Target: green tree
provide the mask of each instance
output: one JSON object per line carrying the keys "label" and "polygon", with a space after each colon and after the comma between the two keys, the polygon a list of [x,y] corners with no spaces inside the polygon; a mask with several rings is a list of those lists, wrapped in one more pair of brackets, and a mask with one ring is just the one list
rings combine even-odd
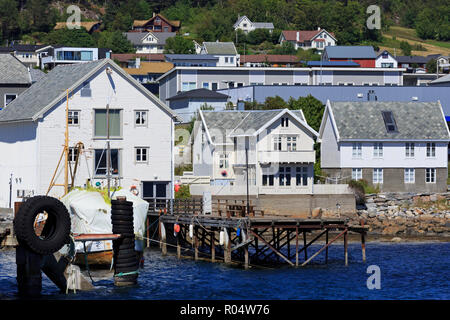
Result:
{"label": "green tree", "polygon": [[16,30],[18,26],[17,22],[19,14],[17,7],[18,7],[16,0],[0,0],[0,28],[2,32],[3,37],[7,39],[11,38],[11,36]]}
{"label": "green tree", "polygon": [[304,97],[299,97],[298,99],[290,98],[288,104],[289,109],[296,110],[302,110],[308,124],[310,126],[317,131],[319,130],[322,119],[323,114],[325,107],[322,102],[311,95]]}
{"label": "green tree", "polygon": [[174,37],[171,37],[166,40],[165,53],[178,54],[194,54],[195,52],[195,47],[193,41],[187,38],[178,35]]}
{"label": "green tree", "polygon": [[69,29],[65,28],[63,29],[54,30],[47,34],[47,36],[43,39],[45,43],[53,45],[60,45],[72,47],[95,47],[96,44],[93,38],[84,28],[76,29]]}
{"label": "green tree", "polygon": [[265,110],[270,110],[287,108],[288,106],[286,102],[279,96],[278,95],[274,97],[268,97],[265,99],[264,106],[261,108]]}
{"label": "green tree", "polygon": [[428,73],[436,73],[437,63],[437,59],[433,59],[429,60],[426,64],[426,69]]}
{"label": "green tree", "polygon": [[131,53],[135,52],[135,49],[131,42],[119,31],[104,31],[99,34],[99,38],[97,44],[99,48],[106,48],[111,49],[113,53]]}
{"label": "green tree", "polygon": [[276,46],[271,52],[271,54],[290,55],[295,55],[297,51],[292,43],[287,41],[285,41],[280,45]]}
{"label": "green tree", "polygon": [[400,44],[400,48],[405,56],[411,56],[412,47],[411,46],[408,41],[401,41]]}

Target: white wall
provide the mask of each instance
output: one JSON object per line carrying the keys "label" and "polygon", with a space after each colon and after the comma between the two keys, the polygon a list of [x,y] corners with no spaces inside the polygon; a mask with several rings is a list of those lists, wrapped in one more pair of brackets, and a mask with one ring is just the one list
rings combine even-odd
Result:
{"label": "white wall", "polygon": [[337,137],[330,118],[327,113],[327,117],[322,137],[321,148],[321,164],[320,162],[322,168],[338,168],[340,165],[340,151],[339,147],[337,143]]}
{"label": "white wall", "polygon": [[37,127],[37,123],[27,122],[16,124],[0,124],[0,207],[9,207],[10,184],[9,184],[11,172],[13,174],[12,197],[11,207],[17,200],[17,190],[35,190],[38,172],[37,149],[39,143],[36,135]]}
{"label": "white wall", "polygon": [[405,153],[405,143],[399,142],[383,142],[383,158],[373,158],[373,142],[366,142],[362,143],[362,157],[359,159],[353,159],[352,154],[352,143],[346,142],[341,144],[340,148],[341,152],[341,167],[346,168],[430,168],[447,167],[447,160],[448,152],[446,143],[436,143],[436,157],[432,158],[426,158],[426,143],[415,142],[414,158],[406,158]]}

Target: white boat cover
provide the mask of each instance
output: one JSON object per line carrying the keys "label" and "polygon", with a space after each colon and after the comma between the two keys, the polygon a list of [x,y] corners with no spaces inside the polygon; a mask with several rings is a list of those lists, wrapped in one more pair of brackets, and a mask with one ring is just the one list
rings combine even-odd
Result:
{"label": "white boat cover", "polygon": [[[76,189],[74,189],[61,199],[62,203],[66,206],[70,214],[71,220],[71,229],[72,233],[89,234],[97,234],[112,233],[111,214],[111,205],[106,203],[103,197],[99,192]],[[136,196],[127,190],[122,189],[112,194],[112,199],[117,199],[117,196],[125,196],[127,200],[133,202],[134,231],[135,235],[144,237],[146,229],[146,220],[149,204],[148,202]]]}

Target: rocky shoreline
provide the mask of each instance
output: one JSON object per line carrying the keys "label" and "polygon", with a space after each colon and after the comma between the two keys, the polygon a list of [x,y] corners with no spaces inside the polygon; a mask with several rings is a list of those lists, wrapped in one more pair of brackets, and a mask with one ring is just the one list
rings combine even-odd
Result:
{"label": "rocky shoreline", "polygon": [[421,236],[429,236],[450,237],[450,193],[434,194],[384,193],[386,194],[377,194],[367,195],[365,199],[365,205],[357,211],[357,215],[349,216],[351,222],[360,224],[361,219],[369,228],[369,233],[379,235],[406,236],[420,237]]}

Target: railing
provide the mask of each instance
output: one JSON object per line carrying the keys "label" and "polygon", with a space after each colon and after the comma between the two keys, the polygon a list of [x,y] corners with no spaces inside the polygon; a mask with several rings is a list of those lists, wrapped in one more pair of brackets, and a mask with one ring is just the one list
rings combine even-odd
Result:
{"label": "railing", "polygon": [[298,150],[296,151],[259,151],[258,160],[263,163],[277,163],[284,162],[291,163],[295,162],[314,163],[315,161],[315,150]]}
{"label": "railing", "polygon": [[203,213],[203,203],[201,199],[174,199],[174,200],[162,198],[158,199],[150,198],[144,198],[149,204],[149,208],[148,212],[152,214],[191,214],[191,215]]}

